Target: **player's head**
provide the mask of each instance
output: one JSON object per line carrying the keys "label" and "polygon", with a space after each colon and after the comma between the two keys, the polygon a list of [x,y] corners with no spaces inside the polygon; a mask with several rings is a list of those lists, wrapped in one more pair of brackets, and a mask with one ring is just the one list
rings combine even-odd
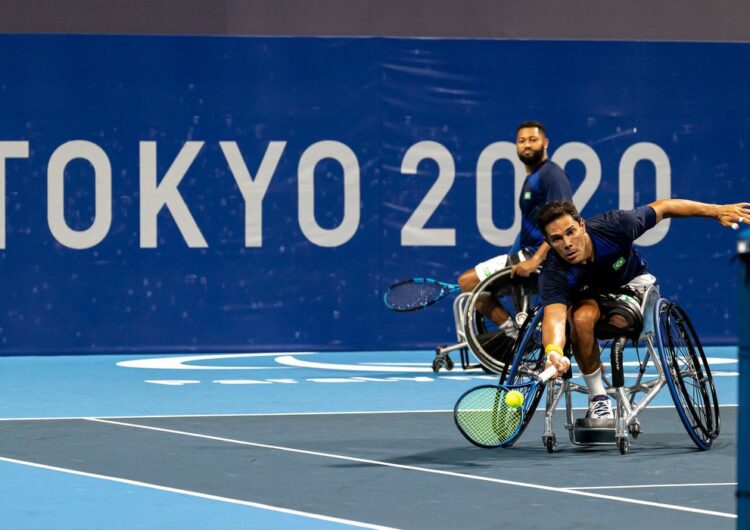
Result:
{"label": "player's head", "polygon": [[573,203],[565,200],[561,200],[548,203],[542,206],[537,217],[537,224],[545,236],[546,241],[557,254],[564,260],[572,264],[580,263],[589,258],[588,253],[590,245],[584,221]]}
{"label": "player's head", "polygon": [[534,168],[547,158],[547,152],[548,142],[544,125],[536,121],[524,121],[518,125],[517,130],[516,141],[517,153],[521,161],[528,167]]}

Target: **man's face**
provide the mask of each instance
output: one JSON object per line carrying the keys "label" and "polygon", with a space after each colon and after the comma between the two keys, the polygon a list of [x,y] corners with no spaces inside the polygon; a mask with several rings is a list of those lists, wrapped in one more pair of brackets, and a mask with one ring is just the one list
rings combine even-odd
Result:
{"label": "man's face", "polygon": [[536,127],[520,128],[517,133],[516,145],[517,149],[517,153],[521,161],[527,166],[534,167],[546,158],[546,150],[548,145],[548,141],[543,132]]}
{"label": "man's face", "polygon": [[548,243],[557,254],[568,263],[575,264],[579,264],[589,258],[586,254],[588,237],[585,228],[585,221],[576,222],[570,214],[566,214],[549,223],[545,228]]}

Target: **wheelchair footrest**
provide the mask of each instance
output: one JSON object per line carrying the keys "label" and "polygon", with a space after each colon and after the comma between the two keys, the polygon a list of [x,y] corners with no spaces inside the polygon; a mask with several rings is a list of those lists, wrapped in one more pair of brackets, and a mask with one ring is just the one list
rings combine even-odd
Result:
{"label": "wheelchair footrest", "polygon": [[575,421],[574,431],[573,431],[575,442],[582,444],[615,444],[615,424],[614,419],[580,418]]}

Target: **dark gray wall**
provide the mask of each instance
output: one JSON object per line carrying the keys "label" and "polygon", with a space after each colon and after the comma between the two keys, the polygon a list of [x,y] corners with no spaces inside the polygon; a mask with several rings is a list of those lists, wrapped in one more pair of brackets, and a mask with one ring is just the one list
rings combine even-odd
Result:
{"label": "dark gray wall", "polygon": [[750,2],[739,0],[530,0],[523,2],[503,0],[133,0],[0,0],[0,33],[92,33],[238,35],[360,35],[509,38],[560,39],[750,41]]}

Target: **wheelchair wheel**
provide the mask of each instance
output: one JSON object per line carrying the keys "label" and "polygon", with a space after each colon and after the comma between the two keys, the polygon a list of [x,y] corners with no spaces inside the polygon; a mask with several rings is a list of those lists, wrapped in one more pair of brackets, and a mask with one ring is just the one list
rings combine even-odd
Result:
{"label": "wheelchair wheel", "polygon": [[720,431],[720,418],[717,396],[710,369],[700,342],[690,321],[683,309],[677,305],[662,298],[657,305],[656,310],[658,321],[657,332],[659,351],[670,392],[683,425],[694,443],[700,450],[708,450]]}
{"label": "wheelchair wheel", "polygon": [[[544,370],[546,358],[542,341],[542,333],[541,322],[543,314],[542,306],[538,306],[531,311],[520,330],[515,348],[515,354],[508,370],[505,385],[519,385],[531,382],[533,377]],[[526,395],[524,400],[525,414],[517,440],[521,436],[536,410],[544,392],[544,385],[536,387],[533,395]],[[557,445],[555,440],[554,447]]]}
{"label": "wheelchair wheel", "polygon": [[483,280],[473,291],[466,305],[464,321],[464,333],[468,346],[486,372],[499,374],[506,371],[506,366],[513,358],[513,352],[514,340],[506,336],[495,323],[481,314],[476,305],[488,297],[500,297],[511,296],[513,303],[513,309],[505,307],[512,310],[511,317],[515,318],[515,314],[528,311],[528,301],[530,297],[522,287],[514,287],[511,283],[511,268],[506,268]]}

